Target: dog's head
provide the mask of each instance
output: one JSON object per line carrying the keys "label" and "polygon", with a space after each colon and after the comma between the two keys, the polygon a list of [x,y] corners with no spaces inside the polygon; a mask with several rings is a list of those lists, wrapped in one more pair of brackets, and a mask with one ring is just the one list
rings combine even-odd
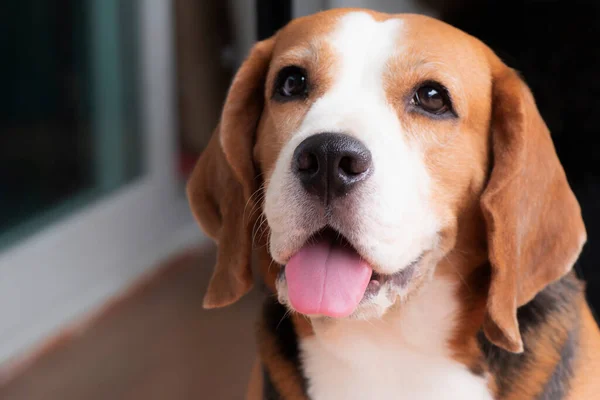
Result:
{"label": "dog's head", "polygon": [[461,268],[457,275],[492,265],[483,328],[491,341],[513,352],[522,348],[515,311],[548,284],[565,275],[572,267],[586,239],[580,210],[557,157],[550,136],[527,86],[481,42],[439,21],[416,15],[389,15],[357,10],[334,10],[295,20],[271,38],[257,44],[235,77],[224,105],[221,121],[189,180],[188,194],[194,213],[203,228],[219,245],[217,265],[205,299],[205,307],[220,307],[238,300],[252,285],[250,262],[253,245],[265,244],[273,261],[282,268],[276,283],[279,300],[295,311],[314,317],[367,318],[382,316],[389,308],[410,301],[410,295],[448,269]]}

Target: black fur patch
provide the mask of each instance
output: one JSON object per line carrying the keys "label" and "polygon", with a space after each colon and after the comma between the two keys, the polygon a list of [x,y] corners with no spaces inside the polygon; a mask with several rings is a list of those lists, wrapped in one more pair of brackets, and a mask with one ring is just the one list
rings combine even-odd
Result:
{"label": "black fur patch", "polygon": [[[300,366],[298,344],[298,339],[292,322],[287,313],[287,309],[277,301],[269,298],[265,303],[263,311],[263,316],[265,323],[265,328],[268,334],[275,338],[278,353],[287,361],[297,369],[299,375],[303,376]],[[264,396],[265,400],[277,400],[281,398],[273,384],[267,371],[265,369],[264,378]],[[306,391],[306,381],[303,377],[301,385],[304,391]]]}
{"label": "black fur patch", "polygon": [[263,400],[283,400],[274,385],[266,368],[263,368]]}
{"label": "black fur patch", "polygon": [[265,302],[264,315],[267,330],[276,338],[279,352],[284,358],[295,366],[299,366],[299,359],[298,342],[292,321],[287,314],[287,309],[275,300],[268,300]]}
{"label": "black fur patch", "polygon": [[[490,371],[496,378],[499,391],[498,395],[501,398],[510,392],[514,382],[518,380],[525,368],[531,368],[531,364],[534,360],[529,344],[533,337],[534,333],[550,328],[548,320],[551,315],[557,320],[564,320],[566,324],[576,320],[577,311],[575,299],[582,291],[582,286],[572,273],[561,280],[550,285],[537,295],[532,301],[518,309],[517,314],[520,330],[524,345],[524,352],[520,354],[514,354],[506,351],[490,343],[481,331],[478,336],[479,343]],[[576,336],[577,328],[576,324],[572,326],[564,326],[569,332],[568,338],[565,343],[559,344],[555,351],[561,355],[561,359],[549,381],[544,389],[541,399],[559,400],[567,391],[569,382],[572,372],[572,364],[573,356],[576,346]]]}
{"label": "black fur patch", "polygon": [[571,331],[565,343],[561,352],[561,359],[539,398],[539,400],[554,400],[564,398],[568,391],[569,387],[569,383],[573,373],[572,369],[577,347],[576,331]]}

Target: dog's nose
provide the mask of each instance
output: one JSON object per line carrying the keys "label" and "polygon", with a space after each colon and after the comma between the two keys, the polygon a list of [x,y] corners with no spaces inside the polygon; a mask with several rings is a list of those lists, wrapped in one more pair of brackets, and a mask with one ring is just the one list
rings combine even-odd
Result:
{"label": "dog's nose", "polygon": [[370,151],[358,140],[348,135],[337,133],[321,133],[313,135],[301,142],[295,150],[293,157],[293,163],[292,167],[305,189],[327,203],[334,198],[345,194],[360,182],[365,180],[370,174],[372,170],[372,160]]}

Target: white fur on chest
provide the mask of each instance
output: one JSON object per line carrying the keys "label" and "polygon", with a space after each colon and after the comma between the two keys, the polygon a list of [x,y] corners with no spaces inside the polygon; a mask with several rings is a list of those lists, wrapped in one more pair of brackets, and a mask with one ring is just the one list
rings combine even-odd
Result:
{"label": "white fur on chest", "polygon": [[485,379],[474,375],[463,365],[450,358],[447,342],[455,325],[455,318],[458,307],[453,283],[436,280],[431,282],[401,309],[392,311],[381,320],[367,321],[315,321],[315,336],[301,340],[300,345],[304,373],[308,381],[308,393],[312,400],[346,399],[408,399],[415,400],[444,399],[471,400],[492,399]]}

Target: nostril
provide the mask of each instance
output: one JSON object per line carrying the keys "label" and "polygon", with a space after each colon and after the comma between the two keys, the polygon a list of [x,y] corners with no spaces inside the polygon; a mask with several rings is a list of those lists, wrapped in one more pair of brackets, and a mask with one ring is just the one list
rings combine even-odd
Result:
{"label": "nostril", "polygon": [[348,175],[355,175],[360,173],[361,172],[356,172],[356,162],[350,157],[344,157],[340,160],[339,166],[340,170],[345,174]]}
{"label": "nostril", "polygon": [[311,174],[318,171],[318,160],[315,154],[308,152],[302,152],[297,159],[297,168],[299,171]]}
{"label": "nostril", "polygon": [[308,175],[311,175],[317,172],[319,168],[319,164],[316,155],[310,152],[302,152],[297,156],[296,162],[297,170]]}
{"label": "nostril", "polygon": [[370,157],[365,156],[361,155],[354,155],[350,156],[346,156],[342,157],[339,163],[339,167],[342,173],[348,176],[355,176],[363,174],[368,171],[370,164]]}

